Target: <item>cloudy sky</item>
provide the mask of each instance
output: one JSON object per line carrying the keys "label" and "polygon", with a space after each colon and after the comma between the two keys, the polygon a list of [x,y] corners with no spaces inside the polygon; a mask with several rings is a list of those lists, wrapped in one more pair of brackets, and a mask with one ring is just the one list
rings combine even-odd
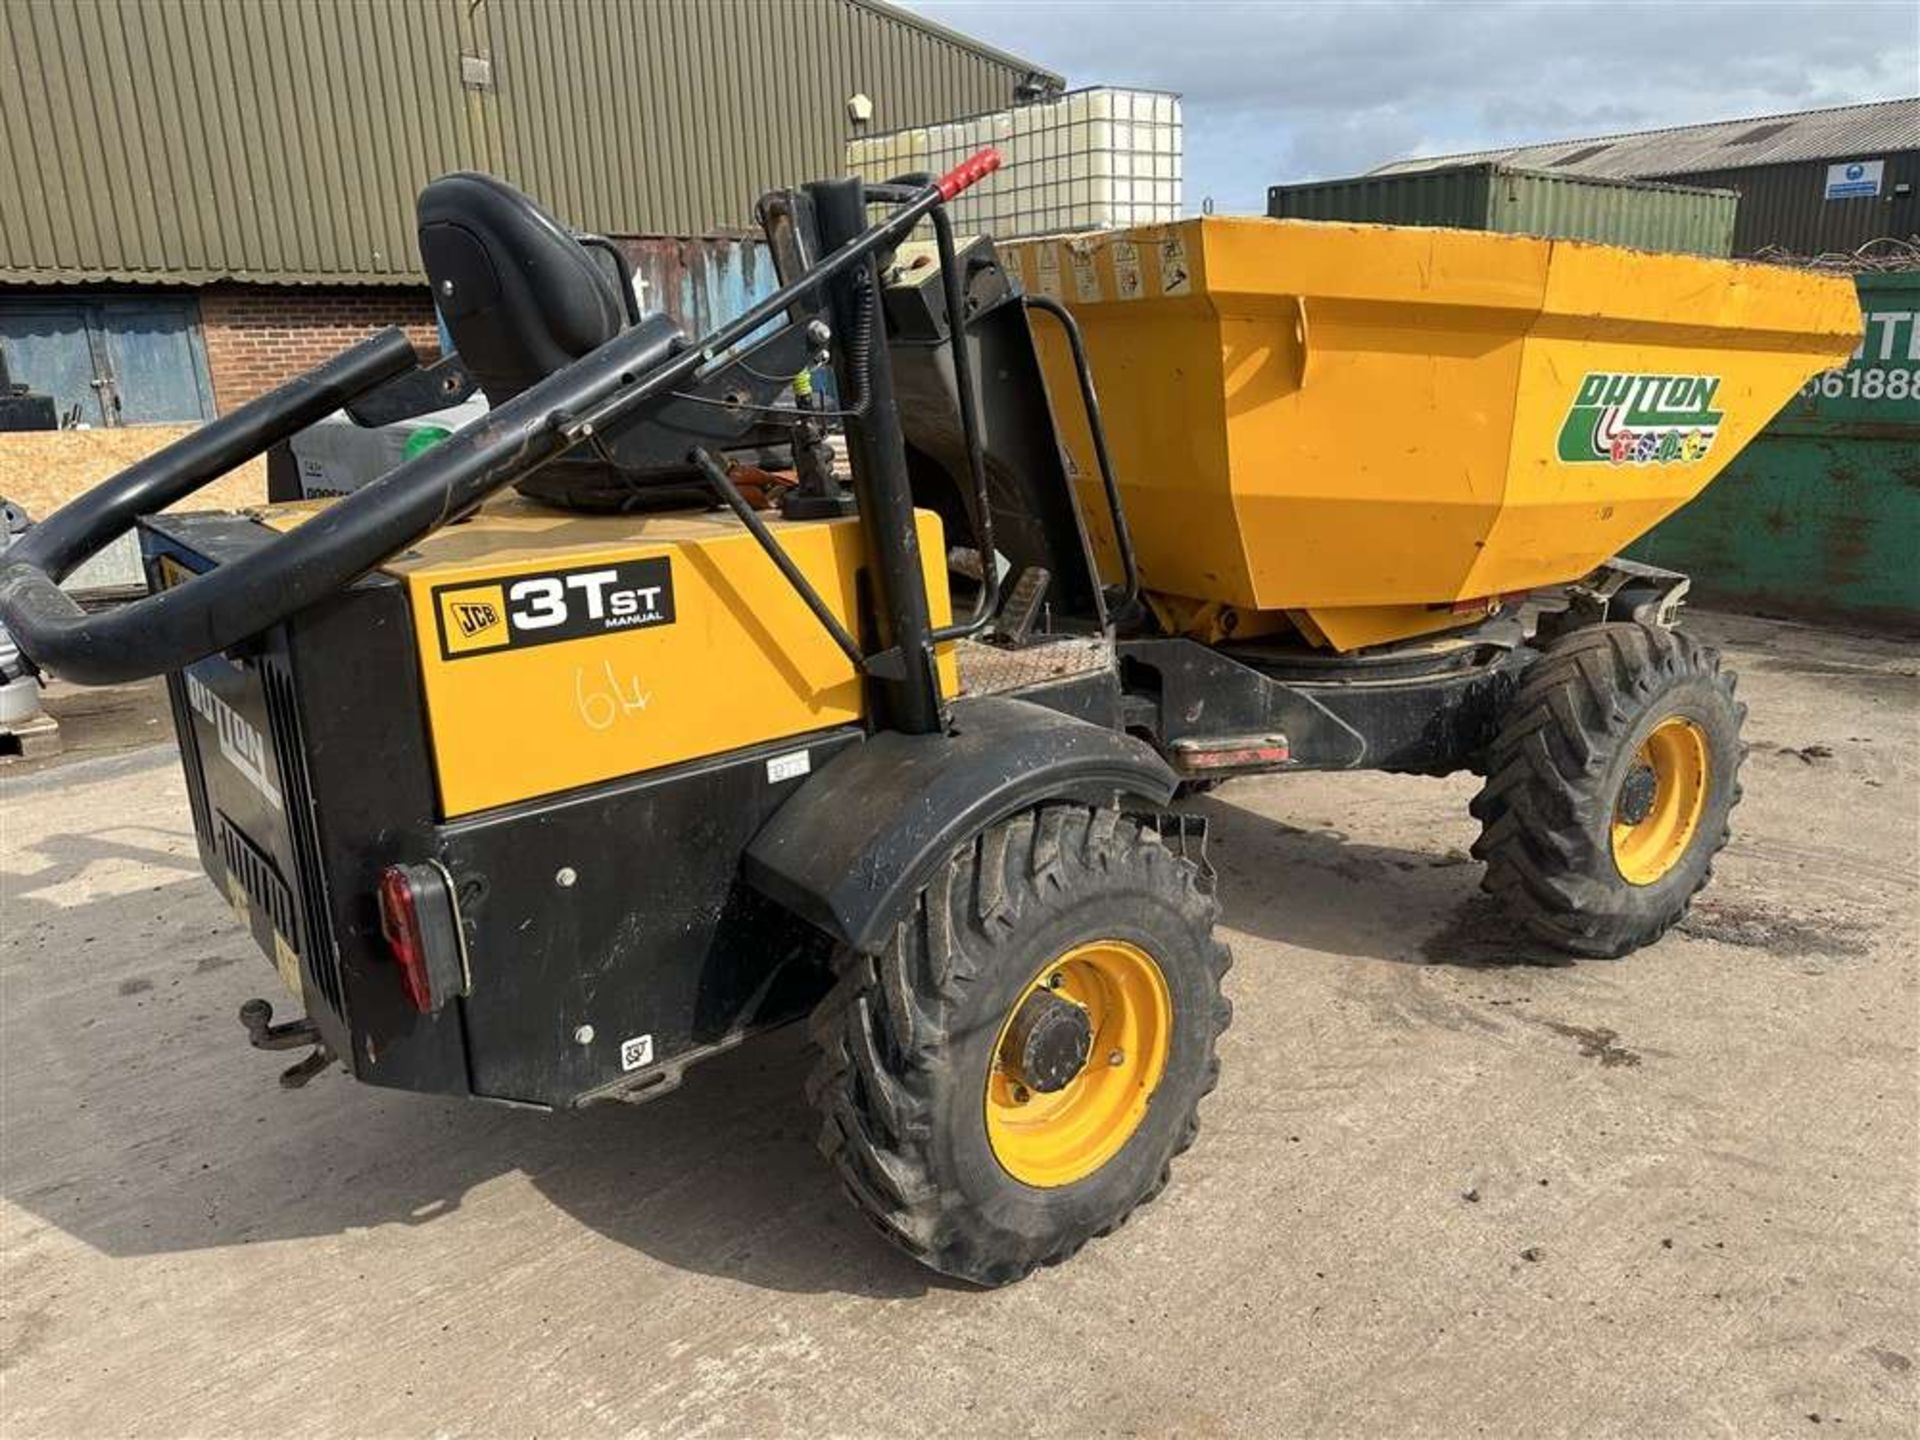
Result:
{"label": "cloudy sky", "polygon": [[1072,87],[1103,83],[1175,90],[1185,95],[1187,205],[1193,210],[1209,195],[1220,211],[1263,211],[1268,184],[1354,173],[1395,158],[1731,118],[1920,93],[1920,5],[1913,0],[1632,0],[1486,3],[1296,3],[1290,0],[908,0],[925,15],[1065,74]]}

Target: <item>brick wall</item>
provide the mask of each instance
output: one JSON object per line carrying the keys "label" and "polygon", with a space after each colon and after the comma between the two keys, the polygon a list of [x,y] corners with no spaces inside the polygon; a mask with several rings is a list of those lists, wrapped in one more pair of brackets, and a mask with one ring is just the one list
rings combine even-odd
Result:
{"label": "brick wall", "polygon": [[390,324],[402,327],[425,359],[438,354],[438,337],[432,305],[425,289],[331,287],[223,284],[199,290],[200,314],[217,407],[222,414],[327,359],[357,341]]}

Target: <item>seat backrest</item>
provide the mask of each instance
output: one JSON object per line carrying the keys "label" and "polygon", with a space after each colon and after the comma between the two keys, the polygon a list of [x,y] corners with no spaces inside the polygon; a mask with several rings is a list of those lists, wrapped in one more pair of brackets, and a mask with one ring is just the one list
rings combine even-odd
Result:
{"label": "seat backrest", "polygon": [[625,310],[616,282],[572,235],[528,196],[492,176],[458,171],[433,181],[420,194],[417,207],[420,252],[435,300],[459,355],[493,405],[498,405],[615,337],[623,327]]}

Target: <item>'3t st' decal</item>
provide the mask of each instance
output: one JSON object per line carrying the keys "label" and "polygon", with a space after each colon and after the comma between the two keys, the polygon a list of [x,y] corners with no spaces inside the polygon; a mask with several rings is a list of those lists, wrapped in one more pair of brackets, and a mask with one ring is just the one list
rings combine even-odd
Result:
{"label": "'3t st' decal", "polygon": [[656,557],[437,587],[432,592],[443,653],[448,659],[518,647],[592,637],[614,631],[674,623],[675,617],[671,564],[667,557]]}

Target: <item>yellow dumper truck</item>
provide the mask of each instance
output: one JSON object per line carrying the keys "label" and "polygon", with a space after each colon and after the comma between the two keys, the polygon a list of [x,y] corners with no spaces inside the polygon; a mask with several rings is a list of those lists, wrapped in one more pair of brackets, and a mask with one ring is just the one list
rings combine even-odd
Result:
{"label": "yellow dumper truck", "polygon": [[[1175,795],[1237,774],[1351,769],[1480,774],[1478,855],[1519,936],[1602,957],[1659,937],[1705,882],[1738,794],[1742,711],[1718,656],[1673,627],[1687,578],[1609,557],[1703,487],[1802,382],[1852,350],[1859,321],[1847,283],[1784,270],[1509,236],[1230,219],[1011,244],[955,236],[945,205],[998,161],[987,151],[945,177],[818,181],[759,201],[782,286],[735,321],[699,338],[638,307],[617,251],[485,175],[445,176],[419,197],[420,253],[458,354],[428,366],[398,333],[381,334],[130,469],[37,527],[0,563],[0,614],[34,667],[83,683],[167,675],[201,860],[305,1013],[282,1022],[258,999],[240,1017],[256,1046],[306,1050],[286,1084],[337,1063],[365,1083],[553,1108],[662,1094],[699,1059],[810,1014],[822,1147],[854,1201],[888,1237],[939,1271],[994,1285],[1065,1258],[1158,1192],[1195,1130],[1230,1010],[1203,824]],[[361,491],[334,501],[207,515],[168,508],[217,476],[341,406],[368,425],[441,407],[479,389],[489,413]],[[153,593],[116,611],[83,614],[57,587],[76,564],[137,525]]]}

